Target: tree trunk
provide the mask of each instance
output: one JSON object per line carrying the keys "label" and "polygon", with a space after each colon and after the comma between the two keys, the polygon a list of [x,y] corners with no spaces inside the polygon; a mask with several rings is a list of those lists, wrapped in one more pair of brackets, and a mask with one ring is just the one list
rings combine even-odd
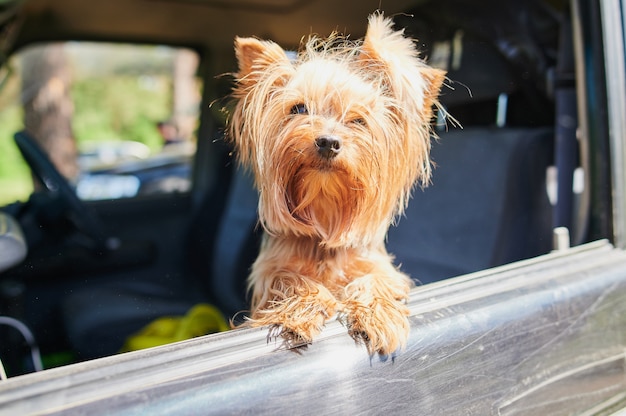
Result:
{"label": "tree trunk", "polygon": [[175,55],[173,68],[173,121],[176,125],[180,139],[189,140],[195,132],[200,95],[195,77],[198,65],[198,58],[196,53],[190,50],[184,49],[179,49]]}
{"label": "tree trunk", "polygon": [[61,173],[70,180],[74,180],[79,172],[76,158],[77,150],[72,128],[73,104],[70,96],[71,74],[64,51],[63,44],[58,43],[29,49],[22,56],[22,97],[24,108],[24,127],[33,136],[47,153],[54,164]]}

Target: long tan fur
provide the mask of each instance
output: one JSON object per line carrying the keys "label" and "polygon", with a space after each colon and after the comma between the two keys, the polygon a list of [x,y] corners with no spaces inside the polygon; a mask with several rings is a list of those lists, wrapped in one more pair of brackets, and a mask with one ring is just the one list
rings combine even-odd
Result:
{"label": "long tan fur", "polygon": [[[412,40],[392,28],[392,21],[374,13],[370,18],[364,41],[351,41],[335,34],[327,39],[312,37],[301,48],[297,60],[291,61],[277,44],[252,38],[236,38],[235,49],[239,65],[233,95],[236,105],[230,120],[230,138],[237,149],[241,164],[253,171],[260,198],[259,216],[266,233],[260,254],[253,266],[249,281],[252,297],[250,325],[273,325],[289,340],[309,342],[320,332],[326,320],[337,313],[343,316],[352,337],[365,342],[371,352],[387,354],[405,345],[409,328],[406,301],[412,281],[395,267],[383,244],[388,227],[406,206],[413,186],[420,182],[426,185],[430,176],[430,122],[434,105],[445,76],[444,72],[429,67],[421,60]],[[321,157],[318,139],[329,137],[338,141],[331,157]]]}

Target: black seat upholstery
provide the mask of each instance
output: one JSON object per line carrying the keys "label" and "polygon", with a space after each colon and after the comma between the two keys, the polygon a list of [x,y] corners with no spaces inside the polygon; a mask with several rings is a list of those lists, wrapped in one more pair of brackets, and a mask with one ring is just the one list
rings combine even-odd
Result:
{"label": "black seat upholstery", "polygon": [[212,263],[210,267],[210,276],[209,289],[211,297],[226,315],[232,316],[247,308],[245,282],[252,263],[256,257],[260,243],[261,230],[257,220],[258,194],[254,187],[252,175],[238,168],[232,177],[230,189],[227,196],[225,209],[217,230]]}
{"label": "black seat upholstery", "polygon": [[505,129],[480,127],[457,130],[442,134],[440,140],[433,144],[432,159],[436,164],[431,185],[423,190],[416,189],[405,215],[399,221],[398,226],[390,228],[387,249],[395,255],[397,264],[415,279],[426,283],[503,264],[549,251],[551,244],[551,211],[545,185],[546,169],[551,162],[552,134],[551,129]]}

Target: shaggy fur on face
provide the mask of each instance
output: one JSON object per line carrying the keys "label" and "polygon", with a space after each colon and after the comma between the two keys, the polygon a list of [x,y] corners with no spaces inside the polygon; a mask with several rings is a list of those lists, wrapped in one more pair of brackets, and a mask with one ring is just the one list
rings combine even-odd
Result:
{"label": "shaggy fur on face", "polygon": [[233,96],[237,102],[230,120],[228,136],[235,146],[241,164],[253,172],[260,197],[259,212],[260,222],[266,231],[260,254],[253,266],[249,281],[252,297],[250,325],[272,325],[289,341],[309,342],[320,332],[326,320],[339,313],[353,338],[365,342],[370,352],[388,354],[405,345],[409,330],[407,300],[412,281],[394,266],[384,244],[388,227],[405,208],[414,184],[429,182],[431,167],[429,159],[432,110],[445,77],[444,72],[427,66],[420,58],[412,40],[392,28],[392,21],[379,14],[370,15],[366,37],[361,41],[352,41],[335,34],[326,39],[312,37],[303,45],[295,62],[289,59],[282,48],[273,42],[249,38],[236,38],[235,49],[239,65]]}

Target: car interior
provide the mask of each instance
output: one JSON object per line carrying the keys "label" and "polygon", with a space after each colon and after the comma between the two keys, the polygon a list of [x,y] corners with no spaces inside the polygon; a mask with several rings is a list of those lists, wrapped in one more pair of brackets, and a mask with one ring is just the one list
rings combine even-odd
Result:
{"label": "car interior", "polygon": [[[65,41],[116,42],[185,47],[199,55],[197,74],[203,85],[195,136],[195,152],[189,161],[190,188],[141,194],[129,198],[81,200],[72,182],[65,178],[27,128],[0,140],[13,141],[39,184],[27,200],[8,204],[0,210],[19,224],[28,251],[24,259],[0,270],[0,315],[11,317],[29,328],[49,366],[118,354],[129,337],[161,317],[184,316],[195,304],[212,304],[235,325],[244,319],[247,306],[246,277],[259,249],[262,230],[257,221],[257,196],[250,174],[239,168],[232,150],[223,138],[226,119],[220,108],[227,106],[234,61],[233,37],[255,35],[296,51],[302,37],[314,33],[324,36],[336,30],[356,39],[364,35],[368,14],[380,9],[415,39],[428,64],[447,70],[447,80],[439,98],[442,108],[433,124],[436,137],[432,137],[433,178],[428,186],[416,188],[406,211],[389,231],[387,249],[395,256],[396,264],[421,286],[551,252],[554,227],[568,227],[573,245],[611,235],[601,220],[589,224],[589,183],[576,184],[577,172],[585,168],[573,124],[556,121],[576,119],[577,109],[569,1],[487,1],[437,0],[363,1],[357,5],[323,0],[114,0],[96,3],[73,0],[15,0],[2,3],[2,51],[7,57],[34,43]],[[11,325],[0,325],[0,336],[10,342],[0,344],[0,358],[11,376],[36,370],[30,356],[32,345]],[[570,174],[551,175],[553,168]]]}

